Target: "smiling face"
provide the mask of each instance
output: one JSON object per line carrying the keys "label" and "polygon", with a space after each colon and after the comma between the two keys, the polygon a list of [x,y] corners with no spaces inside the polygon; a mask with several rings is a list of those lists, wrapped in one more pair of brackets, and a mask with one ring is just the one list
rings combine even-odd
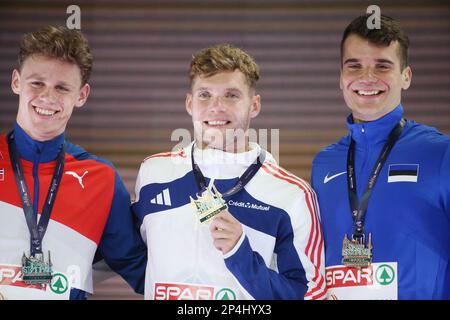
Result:
{"label": "smiling face", "polygon": [[340,80],[340,87],[343,92],[344,99],[347,105],[352,111],[353,117],[355,121],[372,121],[380,118],[393,110],[401,101],[401,91],[409,88],[411,81],[412,73],[409,66],[401,70],[401,60],[399,54],[399,43],[396,41],[392,41],[389,46],[381,46],[374,44],[363,38],[355,34],[350,34],[344,43],[342,54],[342,66]]}
{"label": "smiling face", "polygon": [[255,117],[259,114],[261,106],[259,95],[255,95],[254,90],[250,88],[243,73],[237,69],[232,72],[228,71],[220,72],[210,77],[196,76],[193,81],[192,90],[186,95],[186,110],[192,117],[194,125],[194,132],[196,140],[201,142],[200,148],[208,147],[231,152],[242,152],[247,150],[248,146],[247,132],[250,124],[250,119]]}
{"label": "smiling face", "polygon": [[19,108],[17,118],[17,122],[26,133],[35,140],[42,141],[47,141],[52,139],[64,132],[68,121],[70,118],[74,107],[79,107],[83,106],[90,92],[90,88],[88,84],[81,86],[81,76],[79,67],[75,64],[63,61],[58,59],[40,55],[32,55],[25,60],[20,71],[16,70],[13,71],[11,85],[13,92],[19,96]]}

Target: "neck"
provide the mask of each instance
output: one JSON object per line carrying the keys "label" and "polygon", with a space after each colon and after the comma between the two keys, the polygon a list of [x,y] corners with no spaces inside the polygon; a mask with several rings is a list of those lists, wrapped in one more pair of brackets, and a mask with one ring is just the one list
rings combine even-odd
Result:
{"label": "neck", "polygon": [[361,123],[366,123],[378,120],[384,117],[388,114],[395,110],[398,107],[402,105],[399,101],[398,103],[391,107],[387,108],[383,108],[380,113],[378,113],[370,115],[365,115],[361,113],[356,111],[352,113],[353,122],[356,124]]}
{"label": "neck", "polygon": [[37,134],[28,128],[20,119],[16,119],[16,122],[21,129],[33,140],[39,142],[44,142],[52,140],[59,136],[62,133],[57,134],[45,135]]}
{"label": "neck", "polygon": [[236,153],[236,154],[250,151],[249,141],[245,141],[244,145],[235,143],[221,147],[212,146],[204,142],[200,144],[198,144],[198,147],[203,150],[206,149],[214,149],[229,153]]}
{"label": "neck", "polygon": [[225,149],[208,146],[201,148],[201,144],[199,142],[197,152],[193,149],[193,155],[196,163],[197,163],[205,177],[217,179],[230,179],[239,177],[244,173],[246,169],[254,163],[256,158],[260,153],[261,149],[257,144],[249,143],[248,150],[247,152],[229,152]]}
{"label": "neck", "polygon": [[358,119],[354,117],[353,118],[353,122],[356,123],[366,123],[370,121],[366,121]]}

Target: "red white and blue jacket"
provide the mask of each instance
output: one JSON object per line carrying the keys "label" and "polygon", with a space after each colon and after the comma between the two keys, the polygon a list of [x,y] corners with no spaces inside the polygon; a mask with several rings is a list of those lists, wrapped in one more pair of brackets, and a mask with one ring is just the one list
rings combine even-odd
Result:
{"label": "red white and blue jacket", "polygon": [[[315,193],[306,182],[278,166],[272,156],[268,153],[262,167],[241,191],[225,199],[230,213],[242,223],[243,234],[233,249],[225,255],[215,248],[208,225],[201,224],[190,202],[190,197],[196,198],[198,187],[192,170],[191,145],[179,151],[157,154],[146,159],[141,166],[136,185],[136,202],[133,208],[141,224],[141,233],[148,246],[148,263],[145,288],[145,299],[205,299],[209,300],[236,299],[319,299],[326,298],[326,286],[324,276],[324,262],[323,241]],[[258,155],[261,149],[256,143],[249,152],[234,154],[211,149],[195,149],[194,156],[209,185],[212,178],[219,192],[223,193],[235,185],[238,179]]]}
{"label": "red white and blue jacket", "polygon": [[[65,163],[64,172],[53,208],[48,228],[43,240],[43,249],[45,256],[50,251],[54,274],[65,275],[53,289],[63,291],[68,281],[71,299],[82,299],[93,292],[92,273],[92,265],[96,252],[102,256],[110,267],[121,275],[137,292],[142,293],[146,262],[146,249],[136,228],[130,208],[130,198],[117,172],[111,163],[88,153],[80,147],[65,141],[64,133],[50,141],[43,142],[35,141],[26,134],[19,125],[15,123],[14,132],[16,145],[20,155],[26,182],[36,214],[41,214],[56,162],[55,158],[65,142]],[[6,135],[0,135],[0,294],[0,298],[11,299],[47,299],[45,292],[51,293],[50,288],[27,285],[22,281],[20,268],[23,253],[29,254],[30,246],[30,236],[10,160]],[[51,298],[59,298],[54,293]]]}

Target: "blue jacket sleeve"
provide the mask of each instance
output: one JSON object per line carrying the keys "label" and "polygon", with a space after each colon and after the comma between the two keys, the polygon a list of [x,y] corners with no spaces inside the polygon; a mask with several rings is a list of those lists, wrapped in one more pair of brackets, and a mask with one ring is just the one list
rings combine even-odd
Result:
{"label": "blue jacket sleeve", "polygon": [[[312,273],[314,265],[303,253],[309,235],[302,231],[304,220],[300,218],[293,222],[287,213],[282,216],[278,223],[276,238],[272,260],[269,267],[260,254],[256,251],[254,251],[247,236],[243,236],[233,250],[224,255],[226,266],[252,298],[259,300],[284,299],[282,300],[297,299],[305,299],[305,295],[308,290],[308,282],[305,269]],[[298,207],[297,210],[303,211],[303,207]]]}
{"label": "blue jacket sleeve", "polygon": [[[263,259],[260,254],[252,250],[251,246],[246,235],[243,241],[236,252],[232,256],[225,258],[225,263],[227,267],[233,274],[248,293],[256,300],[266,300],[281,299],[285,300],[294,299],[303,299],[307,289],[307,281],[303,270],[291,265],[292,268],[284,268],[277,273],[277,272],[267,267]],[[278,261],[285,259],[287,258],[282,255],[288,253],[278,252]]]}
{"label": "blue jacket sleeve", "polygon": [[147,262],[147,249],[139,233],[136,222],[132,213],[130,203],[131,205],[130,197],[117,172],[115,174],[115,190],[111,208],[98,249],[100,253],[109,267],[123,277],[130,286],[138,293],[143,294],[144,292],[145,271]]}
{"label": "blue jacket sleeve", "polygon": [[85,291],[79,290],[81,289],[72,288],[70,292],[70,300],[85,300],[87,299],[87,295]]}
{"label": "blue jacket sleeve", "polygon": [[233,250],[224,255],[225,264],[240,284],[252,298],[260,300],[281,299],[285,300],[294,299],[304,299],[313,300],[326,298],[327,293],[324,274],[325,268],[324,263],[323,240],[320,223],[317,200],[313,191],[308,188],[303,190],[303,196],[291,199],[291,212],[280,215],[277,224],[275,244],[273,250],[272,261],[265,261],[259,253],[252,248],[252,241],[246,236],[241,238]]}
{"label": "blue jacket sleeve", "polygon": [[449,220],[450,222],[450,139],[449,137],[449,141],[445,155],[444,155],[440,173],[441,195],[442,200],[443,198],[444,209],[446,213]]}

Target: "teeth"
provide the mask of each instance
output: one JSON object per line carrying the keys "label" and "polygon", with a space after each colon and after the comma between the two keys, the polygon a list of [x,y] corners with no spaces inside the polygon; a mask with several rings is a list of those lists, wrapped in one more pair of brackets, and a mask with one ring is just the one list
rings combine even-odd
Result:
{"label": "teeth", "polygon": [[380,91],[369,91],[359,90],[356,92],[360,95],[369,96],[376,95],[380,93]]}
{"label": "teeth", "polygon": [[41,115],[50,116],[54,115],[56,112],[57,111],[53,111],[40,108],[36,107],[35,108],[36,112]]}
{"label": "teeth", "polygon": [[226,121],[208,121],[208,123],[207,121],[208,125],[216,126],[217,124],[217,126],[224,125],[228,122]]}

